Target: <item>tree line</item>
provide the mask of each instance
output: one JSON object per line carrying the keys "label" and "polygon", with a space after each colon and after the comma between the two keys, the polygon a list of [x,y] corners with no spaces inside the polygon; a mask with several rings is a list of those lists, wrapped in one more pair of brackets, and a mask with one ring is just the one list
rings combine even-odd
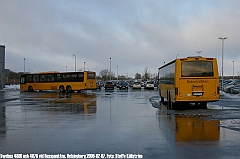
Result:
{"label": "tree line", "polygon": [[[125,80],[132,79],[123,75],[116,75],[115,77],[115,73],[111,71],[111,73],[108,69],[104,69],[99,72],[99,77],[98,75],[97,79],[100,80],[106,81],[111,79],[112,80]],[[142,76],[141,74],[137,72],[135,75],[134,79],[139,80],[145,80],[145,81],[153,79],[157,79],[157,74],[152,74],[149,70],[147,66],[144,70],[144,72]]]}

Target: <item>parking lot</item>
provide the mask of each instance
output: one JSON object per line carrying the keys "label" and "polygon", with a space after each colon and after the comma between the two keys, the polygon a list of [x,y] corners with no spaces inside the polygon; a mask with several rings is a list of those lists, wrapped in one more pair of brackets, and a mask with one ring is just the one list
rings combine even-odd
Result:
{"label": "parking lot", "polygon": [[159,103],[158,89],[150,90],[133,90],[130,88],[126,90],[115,89],[113,90],[97,90],[78,93],[38,92],[21,92],[18,90],[5,90],[0,92],[0,151],[1,155],[12,155],[16,154],[29,155],[37,154],[37,157],[50,158],[54,155],[58,155],[58,157],[75,158],[88,158],[110,158],[130,158],[134,157],[145,158],[239,158],[240,154],[239,148],[240,144],[240,107],[239,103],[240,97],[236,96],[228,95],[221,96],[220,102],[208,103],[207,109],[194,109],[190,107],[187,109],[167,110],[165,103]]}

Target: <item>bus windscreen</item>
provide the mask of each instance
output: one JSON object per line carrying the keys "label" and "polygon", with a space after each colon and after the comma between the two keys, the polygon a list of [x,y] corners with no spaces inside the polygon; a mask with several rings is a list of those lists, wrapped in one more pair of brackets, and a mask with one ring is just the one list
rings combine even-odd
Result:
{"label": "bus windscreen", "polygon": [[184,77],[203,77],[214,76],[213,65],[212,61],[200,61],[202,60],[196,61],[197,60],[193,61],[183,61],[181,67],[181,76]]}

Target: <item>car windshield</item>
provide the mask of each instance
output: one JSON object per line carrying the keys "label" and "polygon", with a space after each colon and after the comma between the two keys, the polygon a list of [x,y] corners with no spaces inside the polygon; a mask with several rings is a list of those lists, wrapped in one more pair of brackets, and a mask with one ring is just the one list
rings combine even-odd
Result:
{"label": "car windshield", "polygon": [[139,84],[141,83],[139,82],[134,82],[134,84],[138,85]]}
{"label": "car windshield", "polygon": [[106,84],[112,84],[112,82],[106,82]]}
{"label": "car windshield", "polygon": [[148,82],[146,83],[148,84],[152,84],[154,83],[150,81]]}

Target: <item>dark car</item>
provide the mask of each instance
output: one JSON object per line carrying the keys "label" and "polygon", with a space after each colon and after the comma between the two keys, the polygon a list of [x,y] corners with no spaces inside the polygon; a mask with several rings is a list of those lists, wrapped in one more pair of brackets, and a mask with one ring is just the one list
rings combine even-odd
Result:
{"label": "dark car", "polygon": [[102,81],[98,81],[97,83],[96,81],[96,89],[101,89],[103,86],[103,82]]}
{"label": "dark car", "polygon": [[121,82],[119,82],[118,88],[121,89],[128,89],[128,83],[123,81]]}
{"label": "dark car", "polygon": [[106,82],[104,88],[105,86],[105,90],[110,89],[114,90],[114,83],[112,81],[108,81]]}

